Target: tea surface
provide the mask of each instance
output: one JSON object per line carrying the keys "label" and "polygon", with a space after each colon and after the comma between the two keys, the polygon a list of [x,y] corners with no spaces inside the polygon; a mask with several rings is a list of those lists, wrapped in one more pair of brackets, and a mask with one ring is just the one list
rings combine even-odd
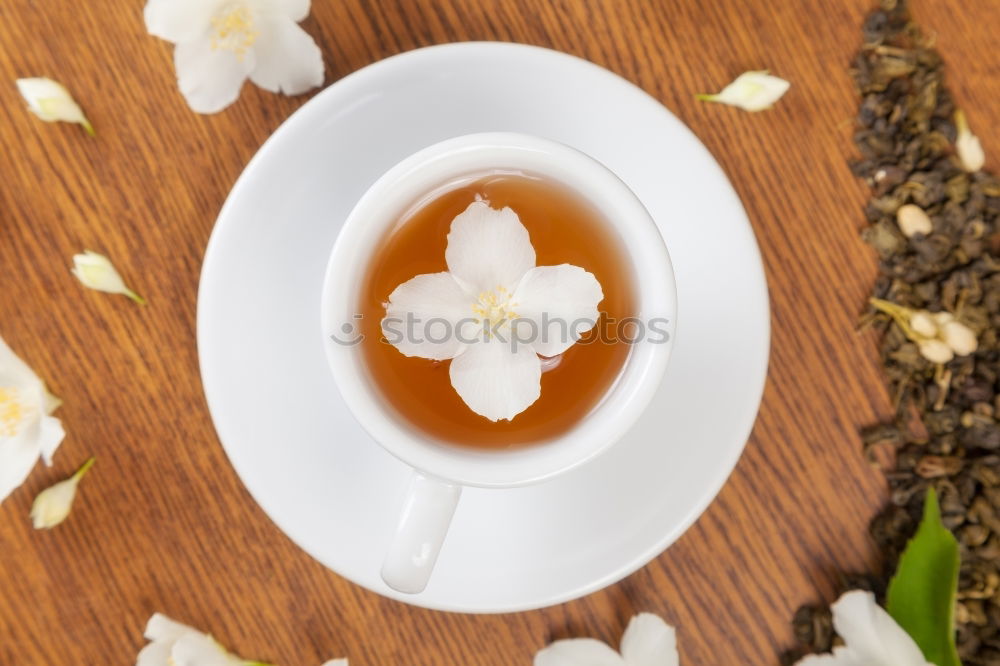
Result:
{"label": "tea surface", "polygon": [[[635,314],[634,272],[617,231],[585,199],[560,184],[520,174],[495,174],[440,190],[408,211],[377,252],[361,285],[361,330],[365,337],[360,347],[374,383],[387,402],[401,417],[434,438],[454,444],[484,448],[503,448],[546,441],[567,432],[596,407],[617,379],[630,351],[625,341],[603,342],[596,331]],[[593,273],[602,286],[604,299],[599,305],[602,323],[562,354],[558,365],[542,374],[540,399],[511,420],[492,422],[468,408],[449,382],[449,362],[407,357],[383,339],[380,324],[389,294],[399,285],[419,274],[447,271],[445,259],[446,239],[452,220],[480,196],[494,208],[511,207],[528,230],[540,266],[570,263]]]}

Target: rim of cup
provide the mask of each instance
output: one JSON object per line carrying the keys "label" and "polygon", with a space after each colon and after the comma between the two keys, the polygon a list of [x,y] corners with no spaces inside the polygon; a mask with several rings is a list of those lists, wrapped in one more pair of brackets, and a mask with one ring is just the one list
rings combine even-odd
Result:
{"label": "rim of cup", "polygon": [[[443,141],[418,151],[383,174],[363,195],[345,221],[332,250],[324,280],[321,308],[322,330],[327,359],[343,399],[364,429],[387,451],[419,471],[449,482],[478,487],[513,487],[545,480],[593,459],[624,435],[645,410],[661,383],[673,344],[676,322],[676,291],[671,260],[655,222],[629,187],[599,161],[565,144],[525,134],[496,132],[467,135]],[[360,348],[336,343],[329,337],[359,313],[360,287],[358,276],[366,273],[372,254],[406,210],[445,184],[476,179],[491,172],[527,172],[559,182],[590,202],[616,228],[635,270],[637,317],[645,321],[657,317],[666,319],[667,343],[642,340],[633,343],[622,371],[598,405],[580,423],[553,440],[506,450],[485,450],[437,441],[394,414],[367,373]]]}

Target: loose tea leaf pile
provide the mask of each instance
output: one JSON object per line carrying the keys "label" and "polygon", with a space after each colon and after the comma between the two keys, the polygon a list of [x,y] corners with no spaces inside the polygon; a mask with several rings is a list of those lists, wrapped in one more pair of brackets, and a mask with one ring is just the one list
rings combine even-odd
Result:
{"label": "loose tea leaf pile", "polygon": [[[845,579],[845,590],[859,587],[884,593],[887,578],[916,527],[928,486],[937,490],[945,525],[954,532],[962,549],[957,611],[959,652],[965,666],[1000,666],[1000,416],[998,331],[1000,327],[1000,180],[986,172],[967,173],[956,153],[956,107],[944,83],[944,62],[909,16],[905,0],[883,0],[863,23],[863,45],[854,62],[853,74],[861,99],[854,140],[861,157],[851,168],[871,186],[872,197],[864,210],[869,224],[862,235],[879,256],[879,274],[872,297],[915,310],[948,313],[976,333],[977,351],[940,364],[929,361],[896,321],[873,307],[861,321],[882,330],[881,355],[897,413],[892,421],[867,428],[862,434],[866,453],[873,462],[885,459],[887,450],[895,453],[895,466],[886,473],[892,493],[889,507],[872,522],[872,534],[886,557],[886,574]],[[809,652],[827,652],[835,640],[828,609],[806,606],[794,616],[796,636]],[[801,650],[785,656],[788,664],[801,655]]]}

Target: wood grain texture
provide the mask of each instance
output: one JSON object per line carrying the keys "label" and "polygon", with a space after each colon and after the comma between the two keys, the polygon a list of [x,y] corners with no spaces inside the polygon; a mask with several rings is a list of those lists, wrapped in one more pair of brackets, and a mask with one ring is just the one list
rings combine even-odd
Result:
{"label": "wood grain texture", "polygon": [[[870,0],[316,0],[305,26],[324,49],[328,84],[373,61],[416,47],[457,40],[504,40],[543,45],[585,57],[620,74],[654,95],[691,127],[721,163],[744,202],[763,251],[773,306],[773,354],[758,425],[733,476],[704,517],[661,557],[623,582],[585,599],[537,612],[496,616],[468,616],[417,610],[360,589],[319,565],[285,538],[252,501],[225,458],[209,418],[198,375],[194,313],[200,264],[213,221],[231,185],[259,145],[306,97],[286,98],[248,87],[237,104],[215,117],[191,114],[176,89],[170,46],[145,34],[140,1],[2,0],[0,18],[0,332],[66,402],[59,413],[69,432],[52,469],[39,467],[24,486],[0,506],[0,665],[133,664],[147,617],[156,609],[211,631],[240,654],[296,666],[347,654],[353,665],[529,665],[535,651],[556,637],[592,636],[616,643],[628,618],[637,611],[658,612],[678,627],[682,663],[703,665],[770,664],[793,642],[788,620],[798,604],[832,596],[839,571],[866,569],[877,562],[865,525],[886,496],[882,477],[862,460],[855,429],[889,413],[872,337],[854,333],[855,320],[875,276],[875,258],[857,237],[865,191],[846,169],[856,100],[847,71]],[[913,1],[915,14],[938,38],[954,93],[983,139],[992,166],[1000,149],[1000,57],[994,45],[1000,6],[995,0]],[[42,124],[24,110],[12,79],[48,74],[70,85],[99,132],[94,140],[74,126]],[[772,110],[757,115],[693,100],[750,68],[768,68],[793,82],[790,93]],[[99,458],[67,523],[48,533],[32,531],[27,515],[34,493],[71,472],[91,453]],[[70,256],[84,248],[107,252],[150,306],[83,290],[68,271]]]}

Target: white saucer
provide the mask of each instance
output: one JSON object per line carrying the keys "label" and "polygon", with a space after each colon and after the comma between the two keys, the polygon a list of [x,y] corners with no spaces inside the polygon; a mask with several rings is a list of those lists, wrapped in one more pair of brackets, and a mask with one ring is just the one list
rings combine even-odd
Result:
{"label": "white saucer", "polygon": [[[659,554],[702,513],[732,470],[751,430],[763,388],[769,348],[768,298],[759,252],[739,200],[716,163],[694,136],[654,99],[619,77],[584,60],[540,48],[498,43],[466,43],[427,48],[394,57],[360,70],[317,95],[275,132],[246,168],[220,214],[206,254],[199,295],[198,340],[204,386],[221,442],[250,492],[280,528],[318,560],[350,580],[384,595],[429,608],[470,612],[503,612],[536,608],[579,597],[619,580]],[[677,336],[666,378],[650,409],[627,436],[607,454],[554,481],[518,490],[466,489],[430,584],[420,596],[400,595],[381,583],[379,571],[410,471],[369,439],[345,408],[324,359],[318,303],[328,254],[344,218],[367,187],[392,164],[421,148],[450,137],[481,131],[519,131],[565,142],[601,160],[631,186],[659,224],[675,266],[679,309]]]}

